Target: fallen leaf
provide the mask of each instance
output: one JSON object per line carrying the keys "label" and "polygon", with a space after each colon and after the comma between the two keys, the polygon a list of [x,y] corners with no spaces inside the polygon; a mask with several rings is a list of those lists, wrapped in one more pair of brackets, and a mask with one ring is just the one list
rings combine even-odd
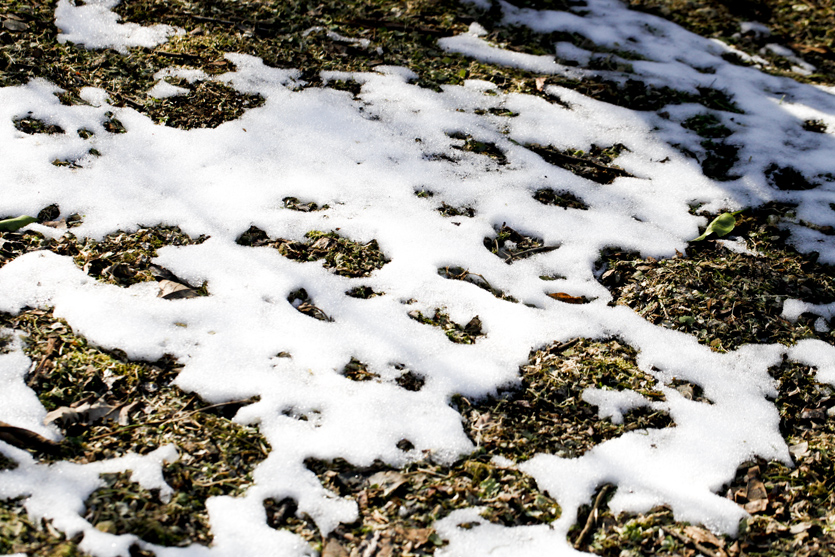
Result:
{"label": "fallen leaf", "polygon": [[2,220],[0,220],[0,231],[12,232],[24,227],[25,226],[32,223],[37,222],[37,219],[30,216],[22,215],[18,217]]}
{"label": "fallen leaf", "polygon": [[742,211],[738,211],[731,213],[723,213],[714,219],[708,226],[704,233],[700,236],[692,240],[694,242],[704,240],[708,235],[713,234],[719,237],[725,236],[733,230],[736,224],[735,215],[739,214]]}
{"label": "fallen leaf", "polygon": [[808,442],[803,442],[790,446],[789,449],[790,453],[796,458],[801,458],[809,454]]}
{"label": "fallen leaf", "polygon": [[547,78],[543,77],[539,77],[535,79],[535,86],[537,91],[543,91],[544,87],[545,87],[546,81]]}
{"label": "fallen leaf", "polygon": [[124,404],[112,405],[104,402],[101,398],[91,403],[85,402],[70,407],[64,406],[60,407],[48,413],[44,419],[43,424],[48,425],[56,422],[65,426],[79,423],[83,425],[90,425],[102,420],[112,419],[116,421],[119,417],[119,411]]}
{"label": "fallen leaf", "polygon": [[789,530],[791,534],[796,535],[809,529],[814,525],[809,522],[801,522],[791,526]]}
{"label": "fallen leaf", "polygon": [[477,315],[466,324],[463,331],[472,336],[477,336],[482,334],[482,323]]}
{"label": "fallen leaf", "polygon": [[545,293],[550,297],[557,300],[565,303],[574,304],[581,304],[588,303],[589,300],[583,296],[573,296],[569,294],[562,292],[556,292],[554,293]]}
{"label": "fallen leaf", "polygon": [[169,280],[163,279],[158,282],[160,290],[157,296],[167,300],[184,299],[198,297],[198,293],[193,289],[183,284]]}
{"label": "fallen leaf", "polygon": [[29,430],[11,425],[7,423],[0,421],[0,440],[19,448],[26,449],[30,449],[53,454],[60,451],[60,445],[57,443]]}
{"label": "fallen leaf", "polygon": [[759,499],[745,504],[743,507],[748,513],[753,514],[764,511],[768,508],[768,499]]}
{"label": "fallen leaf", "polygon": [[330,538],[325,544],[320,557],[350,557],[348,552],[337,540]]}
{"label": "fallen leaf", "polygon": [[724,543],[722,540],[709,531],[693,526],[688,526],[684,528],[684,532],[695,541],[701,543],[708,543],[717,547],[723,547]]}
{"label": "fallen leaf", "polygon": [[407,483],[406,475],[393,471],[382,471],[376,473],[367,479],[370,485],[376,485],[383,490],[383,497],[387,498],[398,489],[398,488]]}
{"label": "fallen leaf", "polygon": [[121,426],[126,426],[130,424],[130,413],[139,408],[143,404],[139,401],[135,401],[127,405],[121,407],[119,411],[118,418],[118,424]]}

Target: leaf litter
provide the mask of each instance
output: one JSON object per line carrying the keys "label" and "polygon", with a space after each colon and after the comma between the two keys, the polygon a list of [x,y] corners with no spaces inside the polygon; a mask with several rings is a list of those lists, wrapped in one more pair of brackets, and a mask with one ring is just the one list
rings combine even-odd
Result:
{"label": "leaf litter", "polygon": [[[659,87],[631,79],[614,81],[592,76],[583,80],[576,80],[557,78],[541,78],[531,79],[532,76],[524,71],[504,68],[497,72],[491,65],[469,60],[457,54],[449,54],[441,70],[429,69],[418,55],[409,64],[423,73],[418,80],[418,84],[439,91],[441,85],[458,84],[468,77],[486,77],[497,82],[508,91],[523,91],[558,104],[558,100],[552,92],[554,86],[565,86],[589,94],[598,99],[639,110],[657,110],[665,106],[696,102],[713,110],[721,110],[740,113],[731,93],[709,87],[698,87],[696,93],[687,93],[666,87]],[[225,48],[236,49],[230,45],[257,45],[255,52],[261,55],[269,50],[258,46],[260,40],[275,37],[276,20],[270,18],[269,11],[265,12],[262,4],[258,2],[249,2],[244,6],[237,7],[221,6],[211,14],[197,15],[191,12],[184,17],[158,2],[133,2],[123,4],[119,9],[120,13],[131,20],[146,23],[155,23],[161,19],[172,23],[171,18],[181,18],[174,23],[188,25],[197,21],[214,31],[225,27]],[[399,42],[421,40],[424,35],[438,36],[440,28],[458,32],[465,30],[466,23],[456,22],[455,17],[460,16],[460,12],[450,16],[447,6],[432,6],[419,4],[417,8],[410,6],[404,11],[393,10],[389,12],[372,10],[352,19],[351,29],[356,29],[360,21],[359,29],[364,25],[379,31],[372,38],[386,46],[386,56],[392,56],[389,61],[401,61],[396,56],[396,48],[391,47]],[[516,50],[533,52],[534,42],[538,41],[545,45],[547,53],[553,46],[554,42],[567,41],[579,48],[585,48],[596,52],[588,67],[605,72],[629,72],[635,69],[631,62],[637,62],[647,59],[642,54],[622,49],[607,48],[587,39],[580,33],[546,36],[536,32],[531,32],[527,26],[501,26],[494,37],[504,41]],[[344,44],[332,39],[325,33],[316,33],[310,35],[314,38],[308,46],[310,50],[298,49],[292,60],[298,66],[305,66],[305,77],[312,77],[310,84],[317,87],[316,69],[328,68],[328,64],[351,68],[353,64],[358,64],[357,68],[365,68],[364,64],[376,64],[382,55],[379,51],[372,48],[358,48],[351,42]],[[137,102],[143,87],[150,85],[149,77],[153,72],[146,69],[140,78],[133,73],[128,80],[120,76],[117,67],[123,68],[127,65],[147,64],[146,53],[125,63],[127,59],[108,53],[101,55],[76,48],[69,51],[77,60],[97,56],[96,67],[108,68],[113,67],[116,71],[108,69],[95,78],[98,83],[109,82],[108,88],[112,88],[112,95],[120,106],[135,106],[147,113],[148,108],[143,101]],[[701,164],[704,175],[719,180],[730,180],[734,177],[731,172],[740,160],[738,154],[739,146],[724,141],[723,130],[707,121],[707,125],[698,124],[698,128],[693,130],[707,138],[701,145],[706,155]],[[117,474],[104,477],[105,487],[90,501],[88,507],[97,511],[107,506],[108,502],[126,490],[132,493],[124,501],[131,510],[127,515],[118,513],[104,518],[100,516],[94,520],[101,522],[100,530],[111,531],[116,524],[116,531],[135,528],[132,526],[126,526],[118,520],[131,521],[136,508],[146,508],[136,501],[145,501],[150,497],[126,476]],[[205,44],[209,34],[201,30],[182,38],[172,37],[171,45],[166,45],[164,52],[154,52],[149,55],[154,59],[151,65],[157,69],[161,68],[160,62],[173,59],[188,60],[204,66],[214,75],[231,68],[231,63],[218,57],[223,52],[215,45],[208,43],[210,47],[203,56],[192,54],[196,45]],[[440,544],[430,539],[424,528],[421,532],[399,534],[395,528],[395,533],[373,534],[369,536],[367,532],[362,532],[362,537],[356,535],[353,541],[346,539],[324,543],[320,547],[327,553],[338,554],[344,542],[352,549],[361,549],[365,553],[374,553],[383,554],[384,548],[393,546],[391,540],[396,540],[397,546],[406,547],[409,542],[415,547],[428,552],[436,546],[445,544],[444,540],[437,538]],[[669,536],[663,536],[663,541],[671,547],[680,542],[685,552],[696,550],[706,554],[722,545],[715,543],[716,538],[708,532],[688,526],[680,530],[670,531]],[[819,187],[818,183],[805,177],[798,171],[785,163],[775,164],[771,171],[766,173],[774,188],[785,191],[805,191]],[[418,320],[447,329],[448,334],[453,331],[452,337],[464,339],[474,338],[470,333],[482,332],[479,317],[474,318],[463,327],[454,322],[440,308],[430,320],[418,312]],[[28,24],[5,26],[10,31],[16,33],[46,33],[46,29],[51,27],[51,13],[37,5],[34,10],[20,10]],[[499,148],[499,142],[474,142],[471,135],[462,137],[463,145],[462,150],[478,154],[484,154],[500,161],[499,155],[506,157],[506,152]],[[319,238],[308,238],[312,241],[305,243],[299,242],[295,245],[288,243],[286,251],[292,255],[300,254],[297,259],[313,258],[312,260],[325,259],[325,265],[329,266],[328,255],[322,256],[321,252],[328,252],[328,249],[312,248]],[[103,267],[98,274],[95,264],[84,270],[98,277],[102,277],[105,281],[118,284],[128,283],[140,275],[145,278],[144,269],[140,269],[132,276],[122,277],[118,271],[115,275],[109,267]],[[372,249],[372,254],[368,257],[373,263],[361,263],[354,267],[350,266],[340,274],[370,277],[373,271],[382,267],[380,256],[375,255]],[[762,477],[764,466],[761,462],[745,468],[743,475],[733,481],[746,483],[745,498],[750,500],[748,484],[757,485],[755,480]],[[803,533],[811,530],[813,534],[817,532],[809,519],[788,527],[793,541],[802,544],[811,538],[807,534],[804,538]],[[703,402],[710,402],[699,396],[700,385],[690,382],[675,380],[670,383],[679,393],[689,393],[688,399]],[[798,338],[813,336],[806,333],[811,322],[805,317],[801,317],[797,324],[789,325],[794,328],[788,336],[775,336],[788,344]],[[669,326],[693,333],[688,327],[700,326],[700,316],[687,313],[671,321]],[[107,131],[124,135],[129,134],[131,129],[130,123],[125,119],[126,126],[109,111],[105,125]],[[825,276],[827,267],[820,267],[811,259],[789,249],[782,265],[801,257],[802,265],[820,272]],[[387,479],[396,478],[403,475],[407,468],[375,470],[368,479],[375,478],[385,484]],[[806,283],[797,290],[789,290],[789,294],[798,293],[806,300],[819,301],[827,301],[826,296],[818,297],[818,291]],[[779,236],[781,247],[786,235],[786,227],[776,230],[769,228],[760,231],[765,235],[757,237],[752,234],[760,242],[760,248],[769,244],[762,239]],[[608,489],[600,489],[592,496],[591,501],[598,510],[604,507],[614,490]],[[487,13],[478,13],[483,23],[498,25],[502,16],[502,10],[495,6]],[[809,402],[799,413],[812,423],[819,419],[821,407]],[[28,65],[11,63],[11,78],[19,80],[21,75],[31,75],[32,69],[38,64]],[[384,507],[388,502],[387,497],[394,496],[405,484],[398,479],[387,485],[396,486],[394,491],[388,492],[386,488],[382,488],[382,497],[375,496]],[[330,17],[334,7],[326,3],[307,13],[307,18]],[[824,225],[792,219],[788,226],[798,226],[814,231],[827,230]],[[712,347],[721,351],[738,345],[722,332],[720,343],[714,344],[715,338],[711,340]],[[62,102],[78,103],[74,96],[84,81],[67,83],[70,87],[71,91],[62,97]],[[46,64],[41,70],[46,75],[63,83],[67,82],[67,77]],[[425,27],[416,27],[410,32],[399,23],[405,16],[414,17]],[[525,3],[526,7],[540,8],[544,7],[562,9],[579,7],[572,4],[550,3],[546,6],[536,3]],[[23,60],[32,55],[20,41],[12,43],[18,58]],[[41,373],[49,367],[52,358],[45,355],[54,351],[54,346],[52,350],[46,349],[37,366],[41,366]],[[353,469],[366,470],[347,463],[329,461],[331,469]],[[603,170],[585,162],[575,164],[584,172],[603,173]],[[308,212],[316,211],[312,205],[293,203],[289,207],[285,201],[287,208]],[[805,455],[809,445],[804,446],[802,442],[792,446],[792,455]],[[364,89],[355,81],[350,89],[355,101],[361,97]],[[710,246],[702,248],[706,254],[710,255],[711,250],[720,251],[726,249],[709,240]],[[640,535],[641,529],[640,524],[637,529],[631,526],[624,530],[630,540],[636,538],[636,530]],[[642,263],[635,266],[647,266],[651,268],[660,261],[652,258],[641,258]],[[465,207],[465,211],[472,210],[474,214],[464,213],[472,219],[476,213],[482,214],[482,207]],[[415,447],[409,440],[398,444],[405,451],[412,451]],[[631,425],[636,409],[623,415],[627,426]],[[424,54],[426,49],[404,46],[404,52],[409,51],[411,56],[415,51]],[[589,524],[588,520],[584,520],[582,508],[577,521],[577,526],[582,527]],[[221,121],[231,121],[243,113],[232,111]],[[13,259],[30,250],[17,249],[10,253],[9,259]],[[642,378],[638,384],[642,388],[652,380],[649,376],[637,374]],[[766,313],[770,321],[777,310],[777,304],[772,304]],[[567,151],[568,155],[582,160],[587,154],[575,151]],[[571,199],[558,199],[555,195],[554,204],[570,204],[575,202]],[[647,391],[639,393],[650,401],[658,391]],[[630,355],[627,349],[627,367],[634,366],[634,352]],[[475,526],[469,526],[467,522],[460,525],[461,530],[477,529],[478,523],[474,521]],[[658,426],[669,428],[673,423],[664,421],[662,412]],[[206,538],[204,534],[194,533],[191,539],[205,542]],[[530,242],[536,247],[536,241],[543,242],[532,235],[522,239]],[[591,348],[593,359],[599,357],[598,348],[593,342]],[[816,327],[817,338],[831,342],[825,335],[825,331],[818,331]],[[293,18],[292,23],[306,29],[307,21],[297,21]],[[322,478],[322,482],[338,490],[340,486]],[[226,114],[228,109],[222,103],[217,106],[219,112]],[[687,253],[692,257],[699,257],[701,252],[697,249]],[[639,415],[638,426],[657,423],[650,420],[642,422]],[[67,47],[59,47],[59,56],[66,56]],[[296,513],[292,511],[281,511],[288,521],[293,522],[287,515]],[[223,95],[229,95],[232,89],[219,87],[219,91],[223,90]],[[615,273],[609,274],[604,281],[611,278],[625,269],[617,269]],[[738,501],[745,504],[763,500],[760,496],[746,502]],[[577,404],[578,392],[568,398]],[[201,126],[198,118],[191,117],[197,128]],[[771,535],[777,532],[784,533],[786,530],[772,528]],[[585,350],[587,341],[578,341],[579,346]],[[497,404],[496,399],[487,398],[487,404]],[[101,74],[109,75],[110,81],[102,81]],[[760,342],[764,337],[758,336],[756,327],[753,334]],[[0,64],[9,65],[7,61],[12,58],[0,59]],[[454,207],[445,203],[441,207],[442,214],[446,211],[445,207]],[[144,551],[135,546],[130,550],[135,553]],[[713,206],[713,215],[719,214],[719,207]],[[287,504],[285,498],[283,508],[292,508],[294,504]],[[815,546],[807,544],[804,549],[808,547],[812,552],[816,551]],[[125,85],[136,88],[129,92],[123,89]],[[546,293],[546,295],[559,294],[572,297],[569,293]],[[268,517],[268,523],[271,519],[276,525],[282,521]],[[727,262],[723,260],[715,263],[728,267]],[[47,48],[53,49],[48,40],[43,43]],[[357,252],[356,246],[349,246],[347,250]],[[578,393],[581,401],[587,404],[582,393]],[[366,296],[364,291],[359,298],[368,299],[371,295]],[[157,511],[146,510],[142,512],[152,515]],[[358,369],[365,364],[356,359]],[[281,42],[293,34],[278,38]],[[162,282],[171,279],[155,277]],[[731,53],[725,53],[722,58],[729,58]],[[184,539],[177,539],[175,543],[184,543]],[[620,540],[622,544],[627,545],[623,538],[615,538]],[[253,51],[248,48],[238,48],[238,50]],[[744,231],[744,221],[738,227]],[[506,246],[508,251],[513,251],[513,246]],[[54,125],[49,122],[43,122],[44,126]],[[471,429],[467,429],[468,435],[473,436]],[[83,138],[85,134],[79,131],[78,135]],[[804,121],[815,121],[814,118],[808,118]],[[698,338],[705,342],[701,335],[697,333]],[[43,52],[38,52],[37,57],[43,56]],[[102,252],[102,258],[111,259],[103,256],[108,252]],[[434,60],[431,54],[426,60]],[[751,470],[760,467],[760,472]],[[800,481],[808,480],[805,475]],[[753,323],[757,320],[751,319],[748,323]],[[4,54],[9,50],[4,46]],[[368,287],[372,294],[376,291]],[[103,423],[94,427],[104,427]],[[608,536],[616,536],[611,531]],[[498,246],[494,253],[499,254]],[[70,172],[83,169],[79,167]],[[633,305],[641,307],[636,301]],[[644,274],[647,269],[639,270]],[[338,239],[330,235],[331,240]],[[251,8],[258,8],[254,13]],[[275,53],[280,50],[272,48]],[[17,54],[23,52],[22,58]],[[460,214],[448,216],[465,216]],[[145,533],[146,537],[154,535]],[[469,400],[465,397],[459,400]],[[313,522],[307,521],[308,526]],[[151,500],[155,496],[150,494]],[[526,510],[530,510],[530,503]],[[703,549],[708,546],[707,552]],[[672,516],[668,510],[667,515]],[[697,125],[691,120],[691,124]],[[780,294],[781,300],[784,294]]]}

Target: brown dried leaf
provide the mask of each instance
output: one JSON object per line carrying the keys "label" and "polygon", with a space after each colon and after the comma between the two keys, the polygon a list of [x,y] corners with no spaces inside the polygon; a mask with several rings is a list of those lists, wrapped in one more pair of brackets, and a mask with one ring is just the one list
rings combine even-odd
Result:
{"label": "brown dried leaf", "polygon": [[569,294],[562,292],[557,292],[553,293],[545,293],[550,297],[564,303],[575,304],[581,304],[588,303],[589,300],[582,296],[573,296]]}
{"label": "brown dried leaf", "polygon": [[119,417],[119,410],[124,405],[120,404],[113,406],[100,399],[91,403],[85,402],[70,407],[62,406],[48,413],[44,419],[44,424],[49,425],[56,422],[66,425],[78,423],[85,425],[90,425],[102,420],[112,419],[116,421]]}
{"label": "brown dried leaf", "polygon": [[748,513],[753,514],[765,511],[768,507],[768,499],[759,499],[745,504],[743,507]]}
{"label": "brown dried leaf", "polygon": [[185,299],[198,297],[198,293],[193,289],[185,285],[169,280],[164,279],[159,281],[160,290],[157,296],[168,300],[179,299]]}
{"label": "brown dried leaf", "polygon": [[337,540],[330,538],[326,543],[321,553],[321,557],[349,557],[349,553]]}
{"label": "brown dried leaf", "polygon": [[398,489],[398,488],[407,483],[406,476],[398,472],[392,471],[382,471],[376,473],[367,479],[370,485],[376,485],[383,490],[383,497],[387,498]]}
{"label": "brown dried leaf", "polygon": [[26,449],[31,449],[48,453],[57,453],[60,448],[59,444],[29,430],[11,425],[5,422],[0,421],[0,440],[19,448]]}
{"label": "brown dried leaf", "polygon": [[685,535],[686,534],[695,541],[699,543],[707,543],[719,547],[724,547],[724,542],[712,533],[704,529],[694,526],[688,526],[684,528]]}

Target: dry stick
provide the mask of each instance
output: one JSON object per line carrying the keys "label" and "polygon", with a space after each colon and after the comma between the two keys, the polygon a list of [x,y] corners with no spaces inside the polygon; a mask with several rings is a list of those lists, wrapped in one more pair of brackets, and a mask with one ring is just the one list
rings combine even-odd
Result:
{"label": "dry stick", "polygon": [[549,252],[555,250],[560,246],[543,246],[541,247],[533,248],[526,250],[518,252],[513,253],[504,261],[509,264],[514,258],[521,257],[528,254],[532,254],[544,252]]}
{"label": "dry stick", "polygon": [[451,33],[447,31],[426,27],[407,25],[391,21],[371,19],[361,18],[338,22],[339,24],[357,27],[365,27],[384,28],[403,31],[415,31],[434,36],[447,36]]}
{"label": "dry stick", "polygon": [[606,494],[611,486],[609,483],[602,486],[600,491],[595,499],[593,506],[589,513],[586,523],[575,543],[575,548],[579,550],[584,545],[584,541],[594,525],[596,521],[597,512]]}
{"label": "dry stick", "polygon": [[37,365],[31,376],[27,382],[27,386],[31,388],[37,379],[44,370],[48,361],[52,358],[56,348],[58,337],[50,337],[48,341],[45,354]]}

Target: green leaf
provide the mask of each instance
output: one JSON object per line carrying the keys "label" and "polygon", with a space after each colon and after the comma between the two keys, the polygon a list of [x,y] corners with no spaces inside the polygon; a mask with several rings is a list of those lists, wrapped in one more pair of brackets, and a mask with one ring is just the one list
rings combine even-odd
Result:
{"label": "green leaf", "polygon": [[736,224],[735,215],[739,214],[742,211],[738,211],[731,213],[723,213],[714,219],[708,226],[702,235],[690,241],[702,241],[709,235],[713,233],[718,237],[722,237],[730,233],[734,228]]}
{"label": "green leaf", "polygon": [[37,222],[37,219],[30,216],[22,215],[15,218],[0,220],[0,231],[8,232],[12,232],[32,223]]}
{"label": "green leaf", "polygon": [[678,320],[679,320],[680,323],[685,324],[690,326],[694,325],[696,321],[694,317],[690,316],[680,316]]}

